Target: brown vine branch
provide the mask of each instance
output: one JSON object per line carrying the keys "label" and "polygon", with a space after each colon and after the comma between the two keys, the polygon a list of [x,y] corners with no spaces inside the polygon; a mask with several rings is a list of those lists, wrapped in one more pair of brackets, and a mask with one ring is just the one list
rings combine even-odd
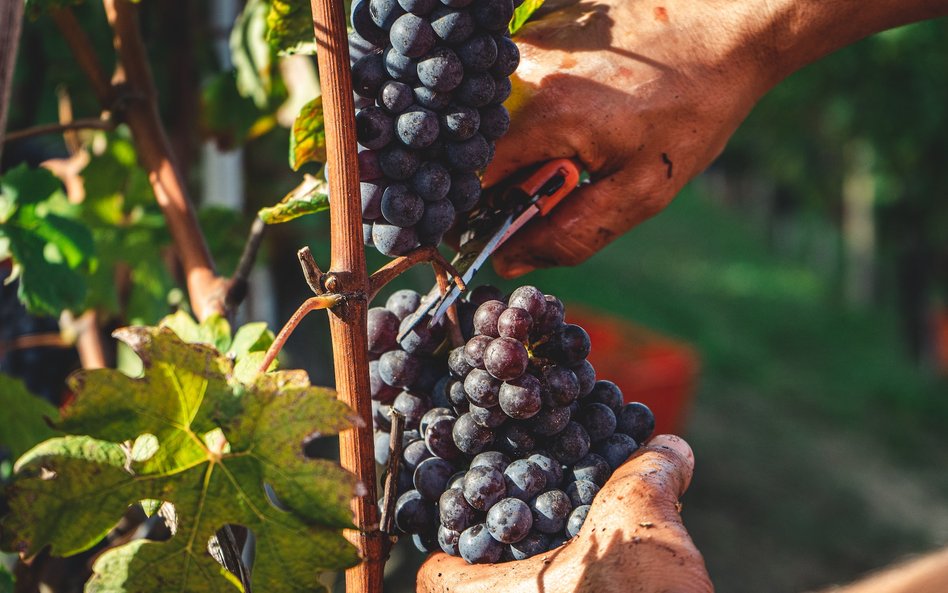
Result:
{"label": "brown vine branch", "polygon": [[298,325],[309,313],[315,310],[328,309],[336,306],[344,300],[343,296],[336,294],[328,294],[330,295],[315,296],[308,299],[296,310],[280,331],[266,353],[264,360],[259,369],[260,372],[266,372]]}
{"label": "brown vine branch", "polygon": [[397,497],[398,475],[400,462],[403,450],[403,436],[405,419],[404,415],[392,408],[391,413],[391,422],[389,452],[389,458],[387,466],[380,523],[380,530],[387,534],[394,534],[394,508]]}
{"label": "brown vine branch", "polygon": [[252,223],[246,243],[236,268],[228,283],[228,287],[225,297],[225,306],[228,312],[234,311],[243,301],[247,296],[249,285],[249,278],[251,273],[264,237],[267,225],[257,216]]}
{"label": "brown vine branch", "polygon": [[457,287],[462,291],[466,290],[466,286],[461,278],[461,274],[443,256],[436,247],[420,247],[405,255],[396,258],[372,274],[369,280],[369,301],[373,300],[384,286],[412,267],[421,263],[430,263],[437,273],[439,269],[452,276]]}
{"label": "brown vine branch", "polygon": [[311,290],[316,294],[320,295],[325,293],[325,288],[323,284],[324,274],[319,267],[314,258],[308,246],[298,250],[297,255],[306,281]]}
{"label": "brown vine branch", "polygon": [[80,68],[88,79],[95,95],[103,109],[108,110],[111,106],[114,93],[108,77],[102,68],[97,55],[90,40],[76,18],[71,8],[65,7],[55,7],[50,9],[49,14],[69,47]]}
{"label": "brown vine branch", "polygon": [[3,141],[7,143],[30,137],[42,135],[60,133],[72,130],[92,129],[99,130],[114,130],[116,126],[112,120],[108,119],[104,120],[96,118],[85,118],[63,123],[56,123],[40,125],[29,128],[8,133]]}

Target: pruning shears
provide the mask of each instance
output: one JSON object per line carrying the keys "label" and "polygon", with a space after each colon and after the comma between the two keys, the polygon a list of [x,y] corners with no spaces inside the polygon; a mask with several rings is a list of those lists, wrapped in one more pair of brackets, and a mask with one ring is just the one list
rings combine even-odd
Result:
{"label": "pruning shears", "polygon": [[[530,173],[521,181],[493,190],[484,197],[484,205],[469,216],[460,237],[458,253],[451,262],[465,284],[469,284],[477,272],[493,253],[534,217],[547,215],[580,184],[581,166],[572,159],[556,159],[546,162]],[[437,287],[433,288],[423,304],[398,336],[399,341],[410,332],[430,313],[429,327],[436,325],[461,295],[461,291],[454,283],[443,295],[439,295]]]}

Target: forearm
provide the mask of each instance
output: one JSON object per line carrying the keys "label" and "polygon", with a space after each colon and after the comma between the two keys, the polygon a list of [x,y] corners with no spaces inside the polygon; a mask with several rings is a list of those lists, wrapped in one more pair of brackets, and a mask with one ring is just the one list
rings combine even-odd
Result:
{"label": "forearm", "polygon": [[824,593],[943,593],[948,590],[948,549],[903,565],[893,568],[846,587],[832,589]]}

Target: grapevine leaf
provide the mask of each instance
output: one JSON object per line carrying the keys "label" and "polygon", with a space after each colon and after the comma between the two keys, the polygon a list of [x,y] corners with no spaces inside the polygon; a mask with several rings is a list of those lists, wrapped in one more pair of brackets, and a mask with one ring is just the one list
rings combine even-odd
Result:
{"label": "grapevine leaf", "polygon": [[54,420],[58,418],[58,410],[46,401],[28,391],[22,380],[0,373],[0,406],[3,410],[4,420],[0,424],[0,447],[9,452],[12,457],[16,458],[38,443],[56,435],[54,431],[43,418]]}
{"label": "grapevine leaf", "polygon": [[305,215],[321,212],[329,209],[328,188],[325,182],[310,175],[306,174],[303,181],[289,193],[277,204],[271,207],[265,207],[259,210],[258,215],[265,224],[277,224],[286,222]]}
{"label": "grapevine leaf", "polygon": [[160,320],[159,327],[169,328],[182,340],[189,343],[204,344],[210,345],[238,361],[249,354],[259,352],[265,352],[273,342],[274,336],[264,322],[252,322],[239,327],[232,340],[230,325],[225,318],[215,314],[199,323],[187,312],[181,310]]}
{"label": "grapevine leaf", "polygon": [[285,91],[279,78],[275,55],[266,40],[268,4],[262,0],[249,0],[235,23],[230,36],[230,46],[232,59],[236,73],[236,81],[237,89],[241,96],[251,98],[258,109],[267,111],[285,98]]}
{"label": "grapevine leaf", "polygon": [[310,3],[297,0],[271,0],[267,20],[267,39],[272,49],[283,55],[301,54],[314,55],[316,50],[313,26],[313,21]]}
{"label": "grapevine leaf", "polygon": [[[137,380],[107,369],[78,372],[71,381],[77,397],[60,426],[73,435],[46,441],[24,455],[17,463],[15,479],[9,490],[9,511],[2,523],[2,546],[31,555],[49,544],[54,555],[73,554],[93,546],[115,523],[129,505],[145,500],[162,500],[161,515],[173,515],[173,536],[165,542],[137,541],[111,549],[100,556],[85,590],[99,593],[204,592],[232,590],[233,581],[206,550],[210,538],[225,525],[243,525],[255,535],[257,554],[252,570],[254,588],[263,591],[322,591],[316,577],[320,570],[338,570],[358,563],[357,551],[341,536],[341,529],[351,526],[350,498],[358,485],[353,476],[331,461],[305,458],[302,445],[306,439],[350,428],[355,420],[329,390],[310,386],[304,371],[257,374],[249,383],[236,380],[230,359],[207,345],[185,343],[168,328],[125,328],[115,333],[144,361],[144,376]],[[136,452],[146,433],[158,437],[153,456],[143,460]],[[133,447],[118,443],[138,438]]]}
{"label": "grapevine leaf", "polygon": [[543,4],[545,0],[524,0],[522,4],[515,9],[514,14],[509,26],[509,31],[511,35],[516,34],[526,23],[530,18]]}
{"label": "grapevine leaf", "polygon": [[93,241],[90,231],[82,224],[66,216],[74,210],[68,205],[59,183],[52,174],[44,169],[28,169],[24,164],[0,178],[0,237],[4,238],[20,274],[19,297],[31,312],[58,315],[62,310],[79,308],[85,298],[87,289],[85,277],[95,266]]}
{"label": "grapevine leaf", "polygon": [[294,171],[304,164],[310,162],[325,162],[326,156],[326,139],[321,96],[318,96],[304,105],[295,120],[291,131],[289,156],[290,166]]}

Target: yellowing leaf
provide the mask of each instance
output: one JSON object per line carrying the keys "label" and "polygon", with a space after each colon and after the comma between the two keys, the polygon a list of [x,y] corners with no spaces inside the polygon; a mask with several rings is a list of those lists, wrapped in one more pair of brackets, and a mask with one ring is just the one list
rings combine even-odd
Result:
{"label": "yellowing leaf", "polygon": [[304,164],[310,162],[325,162],[326,156],[326,140],[321,97],[316,97],[303,106],[293,125],[290,138],[289,160],[291,168],[295,171]]}
{"label": "yellowing leaf", "polygon": [[509,31],[513,36],[543,4],[544,0],[524,0],[522,4],[516,8],[512,19],[509,26]]}

